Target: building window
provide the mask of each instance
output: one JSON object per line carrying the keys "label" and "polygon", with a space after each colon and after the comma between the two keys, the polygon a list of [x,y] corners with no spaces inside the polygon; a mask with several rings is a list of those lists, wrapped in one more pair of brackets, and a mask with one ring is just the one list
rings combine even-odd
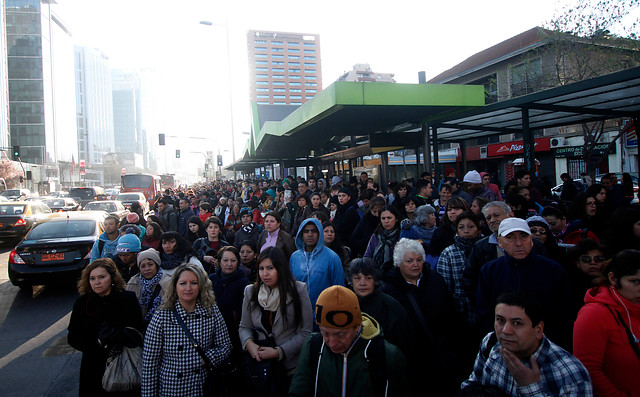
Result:
{"label": "building window", "polygon": [[288,65],[291,66],[300,66],[300,63],[298,62],[288,62]]}
{"label": "building window", "polygon": [[304,46],[309,47],[315,47],[315,43],[311,42],[306,42],[305,41]]}
{"label": "building window", "polygon": [[305,93],[317,93],[317,90],[315,89],[305,89]]}
{"label": "building window", "polygon": [[271,41],[271,45],[282,45],[285,44],[281,41]]}
{"label": "building window", "polygon": [[307,86],[317,86],[317,83],[307,82],[304,84]]}
{"label": "building window", "polygon": [[273,85],[284,85],[285,83],[281,81],[275,81],[274,80]]}
{"label": "building window", "polygon": [[272,71],[275,72],[284,72],[284,68],[272,68]]}
{"label": "building window", "polygon": [[254,44],[265,44],[268,42],[265,40],[254,40]]}
{"label": "building window", "polygon": [[314,63],[309,63],[305,62],[304,65],[306,67],[314,67],[317,65]]}
{"label": "building window", "polygon": [[284,99],[287,97],[284,95],[274,95],[273,98],[276,99]]}
{"label": "building window", "polygon": [[272,54],[272,58],[275,59],[283,59],[284,57],[284,55],[274,54]]}
{"label": "building window", "polygon": [[259,92],[269,92],[269,89],[267,88],[257,88],[256,91]]}
{"label": "building window", "polygon": [[274,65],[284,65],[285,63],[281,61],[272,61],[271,64]]}
{"label": "building window", "polygon": [[259,85],[267,85],[270,83],[267,81],[256,81],[256,84]]}
{"label": "building window", "polygon": [[301,86],[301,83],[299,82],[290,82],[289,85],[292,86]]}
{"label": "building window", "polygon": [[303,103],[299,102],[292,102],[289,104],[294,105],[300,105]]}
{"label": "building window", "polygon": [[258,101],[257,104],[261,104],[265,105],[270,103],[268,101],[264,102],[266,101]]}
{"label": "building window", "polygon": [[258,51],[267,51],[267,48],[265,47],[255,47],[255,50]]}
{"label": "building window", "polygon": [[294,48],[290,48],[289,47],[288,52],[293,53],[299,53],[300,51],[300,49]]}
{"label": "building window", "polygon": [[305,76],[305,79],[308,80],[317,80],[317,77],[315,76]]}
{"label": "building window", "polygon": [[256,98],[261,99],[269,99],[269,95],[256,95]]}
{"label": "building window", "polygon": [[254,69],[258,72],[268,72],[268,68],[258,67],[257,67]]}
{"label": "building window", "polygon": [[283,75],[274,75],[273,78],[276,79],[283,79],[286,77]]}
{"label": "building window", "polygon": [[291,88],[289,91],[293,93],[300,93],[301,91],[301,89],[295,89]]}
{"label": "building window", "polygon": [[285,92],[285,89],[283,88],[273,88],[273,90],[271,91],[276,92]]}
{"label": "building window", "polygon": [[495,73],[490,75],[474,81],[467,84],[474,85],[480,85],[484,86],[485,100],[485,104],[494,103],[498,101],[497,76]]}
{"label": "building window", "polygon": [[272,51],[275,52],[284,52],[284,49],[282,48],[272,48]]}
{"label": "building window", "polygon": [[518,65],[513,66],[509,69],[510,75],[510,80],[511,96],[513,97],[523,95],[537,91],[539,91],[542,87],[542,75],[541,62],[540,58]]}
{"label": "building window", "polygon": [[290,99],[301,99],[303,98],[299,95],[292,95],[291,94]]}
{"label": "building window", "polygon": [[292,79],[301,79],[301,76],[297,75],[290,75],[289,78]]}
{"label": "building window", "polygon": [[314,53],[317,51],[310,49],[304,49],[304,53]]}
{"label": "building window", "polygon": [[290,59],[299,60],[300,58],[300,56],[294,55],[288,55],[288,59]]}
{"label": "building window", "polygon": [[292,68],[288,69],[288,72],[291,73],[300,73],[300,69],[290,69]]}
{"label": "building window", "polygon": [[257,73],[256,78],[268,78],[268,75],[266,74],[258,74]]}
{"label": "building window", "polygon": [[265,65],[269,63],[267,61],[257,60],[256,59],[255,63],[261,65],[265,64]]}
{"label": "building window", "polygon": [[301,44],[298,42],[288,42],[287,44],[290,46],[298,46]]}
{"label": "building window", "polygon": [[258,58],[266,58],[269,56],[266,54],[260,54],[259,53],[255,54],[255,57]]}
{"label": "building window", "polygon": [[316,70],[312,69],[305,69],[305,73],[316,73]]}
{"label": "building window", "polygon": [[314,56],[305,56],[304,59],[307,60],[316,60],[316,57]]}

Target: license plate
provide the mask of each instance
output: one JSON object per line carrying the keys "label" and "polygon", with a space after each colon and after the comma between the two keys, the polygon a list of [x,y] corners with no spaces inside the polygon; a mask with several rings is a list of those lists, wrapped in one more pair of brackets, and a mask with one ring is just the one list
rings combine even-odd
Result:
{"label": "license plate", "polygon": [[64,253],[57,253],[55,254],[43,254],[41,257],[41,261],[49,261],[64,260]]}

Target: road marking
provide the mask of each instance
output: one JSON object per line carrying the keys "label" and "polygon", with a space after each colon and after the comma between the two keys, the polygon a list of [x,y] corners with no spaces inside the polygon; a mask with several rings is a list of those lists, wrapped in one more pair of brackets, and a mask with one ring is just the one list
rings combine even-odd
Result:
{"label": "road marking", "polygon": [[69,320],[71,315],[71,311],[55,323],[33,338],[32,338],[5,356],[0,359],[0,369],[1,369],[14,360],[24,355],[41,346],[53,337],[61,332],[68,327]]}

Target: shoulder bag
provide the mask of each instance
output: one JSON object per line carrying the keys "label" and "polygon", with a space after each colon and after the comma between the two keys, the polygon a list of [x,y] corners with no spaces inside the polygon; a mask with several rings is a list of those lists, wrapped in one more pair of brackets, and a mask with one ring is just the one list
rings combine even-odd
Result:
{"label": "shoulder bag", "polygon": [[[105,391],[110,392],[116,392],[131,391],[140,389],[141,385],[142,363],[142,346],[132,347],[122,346],[111,351],[107,359],[105,371],[102,378],[102,386]],[[137,330],[127,326],[128,331],[137,333],[142,340],[142,334]]]}

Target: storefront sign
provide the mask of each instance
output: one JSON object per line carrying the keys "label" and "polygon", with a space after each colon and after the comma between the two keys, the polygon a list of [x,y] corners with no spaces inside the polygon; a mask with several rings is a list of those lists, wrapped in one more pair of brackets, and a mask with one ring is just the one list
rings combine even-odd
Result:
{"label": "storefront sign", "polygon": [[[584,150],[584,146],[573,146],[571,147],[566,147],[556,148],[554,151],[554,157],[583,157]],[[593,154],[599,155],[603,154],[607,147],[608,147],[609,143],[602,143],[598,144],[594,147]],[[614,146],[613,150],[608,154],[616,154],[616,147]]]}
{"label": "storefront sign", "polygon": [[[520,141],[515,141],[511,142],[488,145],[487,148],[487,156],[490,157],[510,155],[515,154],[519,154],[523,153],[524,144],[522,140]],[[550,151],[550,137],[541,138],[535,139],[534,150],[535,152],[546,151]]]}

